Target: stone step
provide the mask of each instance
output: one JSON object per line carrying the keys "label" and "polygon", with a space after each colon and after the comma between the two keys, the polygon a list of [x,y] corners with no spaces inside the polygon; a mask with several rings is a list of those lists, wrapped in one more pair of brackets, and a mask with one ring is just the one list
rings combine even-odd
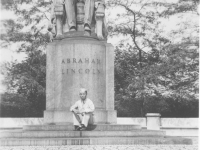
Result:
{"label": "stone step", "polygon": [[149,137],[147,136],[156,137],[164,137],[165,135],[165,131],[160,131],[142,130],[123,131],[27,131],[20,130],[16,131],[1,131],[0,134],[0,138],[59,138],[78,137]]}
{"label": "stone step", "polygon": [[[100,124],[96,125],[92,125],[88,126],[88,130],[103,131],[129,131],[137,129],[141,129],[141,126],[139,125],[125,125],[109,124]],[[72,125],[25,125],[27,126],[23,126],[23,130],[34,131],[48,130],[55,131],[70,131],[74,130],[74,126]]]}
{"label": "stone step", "polygon": [[96,137],[91,137],[89,138],[22,138],[12,138],[0,139],[0,146],[52,146],[71,145],[150,145],[165,144],[165,145],[169,144],[173,145],[179,144],[186,145],[190,145],[192,144],[192,140],[178,137],[176,139],[175,137],[171,138],[151,137],[102,137],[94,138]]}

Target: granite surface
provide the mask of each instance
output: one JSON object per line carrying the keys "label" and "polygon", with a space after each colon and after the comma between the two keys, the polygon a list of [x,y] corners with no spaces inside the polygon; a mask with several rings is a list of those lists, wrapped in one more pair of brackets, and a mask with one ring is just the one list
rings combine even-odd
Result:
{"label": "granite surface", "polygon": [[148,145],[100,145],[96,146],[90,145],[85,145],[83,146],[22,146],[12,147],[14,146],[8,147],[0,147],[0,150],[198,150],[198,146],[196,145],[190,145],[192,146],[184,145]]}
{"label": "granite surface", "polygon": [[[21,127],[24,125],[41,125],[44,123],[44,119],[42,118],[0,118],[0,128],[13,127]],[[197,118],[161,118],[161,123],[162,127],[177,127],[194,128],[199,128],[198,123],[199,119]],[[127,118],[117,117],[117,124],[135,124],[139,124],[143,127],[147,126],[146,125],[146,118]]]}
{"label": "granite surface", "polygon": [[161,118],[161,126],[164,127],[190,127],[199,128],[199,118]]}
{"label": "granite surface", "polygon": [[155,116],[154,118],[153,116],[147,117],[147,130],[160,130],[160,123],[161,125],[160,121],[160,117],[159,117],[155,115]]}
{"label": "granite surface", "polygon": [[[198,128],[199,126],[199,118],[162,118],[161,116],[161,126],[164,127],[191,127]],[[139,124],[143,127],[147,126],[146,125],[146,118],[134,118],[122,117],[118,117],[117,120],[117,124]]]}
{"label": "granite surface", "polygon": [[121,117],[117,117],[117,124],[139,124],[143,127],[146,127],[146,118],[135,118]]}
{"label": "granite surface", "polygon": [[12,128],[21,127],[25,125],[40,125],[44,123],[44,119],[42,118],[0,118],[0,128]]}
{"label": "granite surface", "polygon": [[95,123],[117,123],[117,114],[114,108],[114,50],[112,45],[107,43],[104,41],[100,41],[94,38],[80,37],[76,37],[74,38],[68,38],[60,40],[56,40],[48,45],[47,50],[47,76],[46,80],[47,84],[46,92],[47,96],[46,103],[46,109],[44,112],[44,123],[56,123],[61,122],[72,123],[73,120],[71,112],[69,112],[70,107],[79,99],[79,94],[80,88],[86,88],[88,92],[88,98],[92,100],[95,106],[95,113],[94,117]]}

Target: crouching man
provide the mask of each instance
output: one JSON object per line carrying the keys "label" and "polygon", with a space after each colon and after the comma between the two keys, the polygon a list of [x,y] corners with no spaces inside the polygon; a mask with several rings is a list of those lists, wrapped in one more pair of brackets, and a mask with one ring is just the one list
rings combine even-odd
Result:
{"label": "crouching man", "polygon": [[80,96],[80,100],[79,100],[72,106],[71,106],[70,110],[73,114],[73,120],[75,128],[75,130],[86,130],[86,128],[87,128],[90,117],[92,117],[93,113],[95,108],[93,102],[89,99],[87,97],[87,90],[85,89],[81,89],[79,94]]}

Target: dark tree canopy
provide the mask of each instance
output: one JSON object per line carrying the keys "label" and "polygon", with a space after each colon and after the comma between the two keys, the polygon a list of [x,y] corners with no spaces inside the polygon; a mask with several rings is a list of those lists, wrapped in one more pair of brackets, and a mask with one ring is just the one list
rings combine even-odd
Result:
{"label": "dark tree canopy", "polygon": [[[42,117],[45,109],[45,101],[46,97],[45,93],[46,85],[46,55],[45,48],[49,40],[47,29],[46,29],[48,24],[44,22],[48,22],[49,6],[50,2],[41,1],[37,2],[32,1],[28,0],[21,0],[17,1],[1,1],[3,8],[12,11],[16,14],[16,19],[3,20],[2,23],[6,31],[1,34],[1,47],[6,48],[14,43],[19,43],[19,49],[18,47],[14,50],[19,53],[25,53],[26,57],[23,61],[19,62],[17,61],[4,63],[0,68],[3,68],[1,74],[5,75],[4,85],[8,86],[7,87],[7,92],[0,97],[2,97],[1,110],[1,116],[8,117],[8,116],[13,117]],[[24,7],[26,6],[32,6],[30,7]],[[20,99],[21,96],[24,99]]]}
{"label": "dark tree canopy", "polygon": [[161,27],[161,19],[169,18],[174,16],[182,18],[188,14],[198,18],[198,13],[197,9],[198,3],[197,1],[181,0],[177,3],[165,3],[158,1],[137,0],[133,1],[129,0],[110,0],[107,5],[112,8],[121,7],[124,11],[117,14],[116,18],[109,21],[108,28],[111,36],[123,35],[133,40],[127,44],[122,40],[119,46],[117,46],[115,51],[116,55],[115,62],[115,94],[116,106],[119,116],[143,116],[149,112],[158,112],[162,114],[162,116],[179,117],[187,117],[198,116],[198,65],[199,67],[198,56],[199,41],[198,34],[198,23],[194,24],[183,21],[178,30],[171,30],[170,36],[167,37],[165,31]]}

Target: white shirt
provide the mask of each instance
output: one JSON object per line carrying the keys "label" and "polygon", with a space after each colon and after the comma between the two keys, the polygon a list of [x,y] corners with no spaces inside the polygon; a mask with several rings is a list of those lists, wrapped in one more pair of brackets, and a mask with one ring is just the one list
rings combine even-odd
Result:
{"label": "white shirt", "polygon": [[72,111],[74,109],[78,109],[80,111],[86,112],[87,113],[94,112],[94,108],[95,109],[93,102],[89,99],[87,97],[84,101],[80,100],[78,100],[72,107],[71,105],[70,111]]}

